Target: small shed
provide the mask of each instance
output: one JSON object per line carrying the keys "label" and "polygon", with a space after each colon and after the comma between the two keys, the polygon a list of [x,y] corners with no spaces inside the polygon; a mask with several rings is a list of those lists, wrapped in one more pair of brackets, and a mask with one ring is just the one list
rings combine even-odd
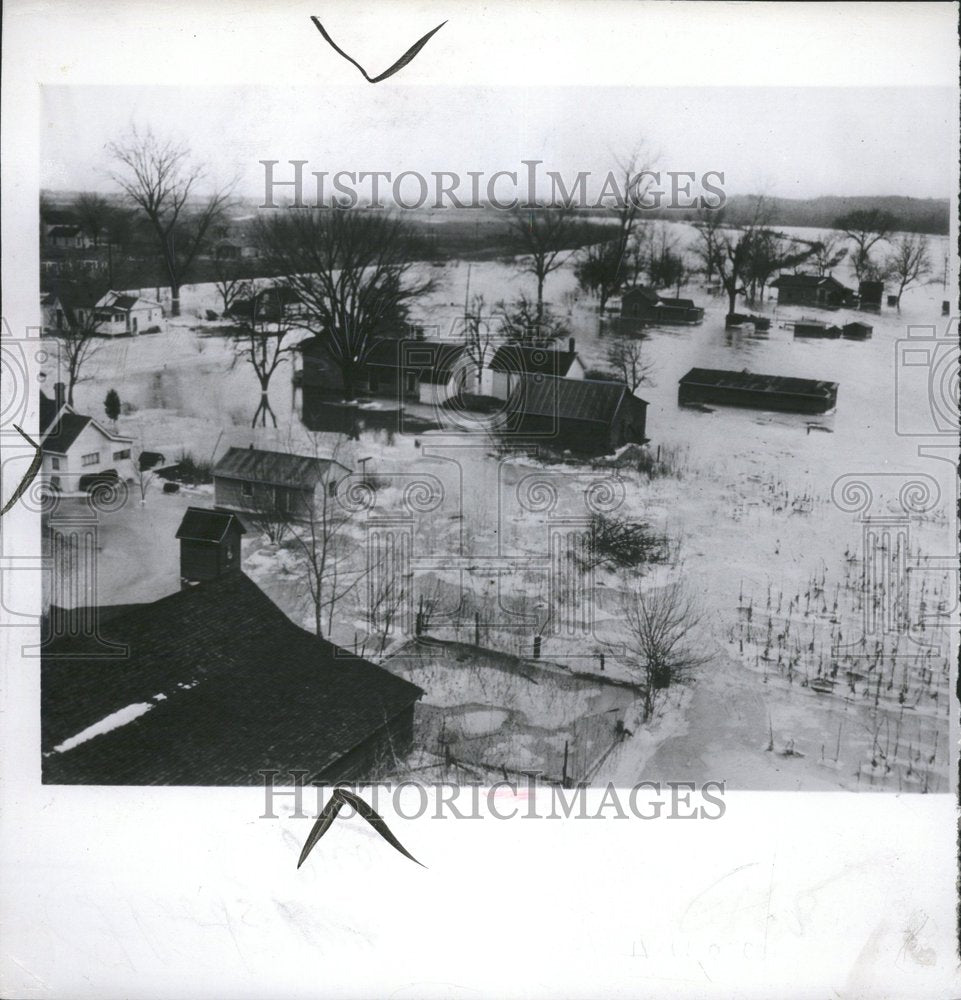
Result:
{"label": "small shed", "polygon": [[845,339],[865,340],[871,338],[873,334],[873,327],[869,324],[862,321],[853,321],[844,325],[842,329],[842,334]]}
{"label": "small shed", "polygon": [[238,517],[229,511],[188,506],[175,537],[180,540],[181,579],[185,583],[203,582],[240,569],[241,561],[241,538],[246,532]]}

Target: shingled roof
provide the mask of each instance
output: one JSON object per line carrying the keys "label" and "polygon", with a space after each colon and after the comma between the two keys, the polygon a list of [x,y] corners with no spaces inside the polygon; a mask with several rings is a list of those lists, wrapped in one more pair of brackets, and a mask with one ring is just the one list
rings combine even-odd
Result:
{"label": "shingled roof", "polygon": [[490,368],[494,371],[516,373],[538,373],[563,377],[567,375],[577,355],[575,351],[559,351],[536,347],[509,344],[498,347],[490,363]]}
{"label": "shingled roof", "polygon": [[213,476],[245,481],[301,488],[312,488],[324,477],[331,466],[336,466],[347,472],[351,470],[333,458],[307,456],[250,448],[231,447],[217,463],[213,471]]}
{"label": "shingled roof", "polygon": [[[625,383],[603,380],[573,380],[540,375],[521,376],[508,402],[508,409],[526,416],[547,417],[609,425],[612,421],[624,398],[631,395]],[[645,405],[646,401],[633,397]]]}
{"label": "shingled roof", "polygon": [[376,341],[371,347],[365,360],[368,365],[418,371],[422,378],[429,378],[433,375],[450,375],[457,363],[465,356],[465,344],[420,340],[405,340],[383,339]]}
{"label": "shingled roof", "polygon": [[41,442],[43,450],[59,454],[66,454],[80,434],[92,420],[91,416],[82,415],[71,412],[64,412]]}
{"label": "shingled roof", "polygon": [[[299,628],[245,575],[239,571],[100,622],[101,639],[59,638],[44,649],[41,684],[43,779],[51,783],[146,784],[249,784],[262,782],[261,768],[304,769],[321,779],[337,774],[337,762],[410,707],[423,693],[420,688]],[[74,738],[124,710],[132,720],[78,742]],[[103,641],[116,643],[117,656],[104,656]]]}

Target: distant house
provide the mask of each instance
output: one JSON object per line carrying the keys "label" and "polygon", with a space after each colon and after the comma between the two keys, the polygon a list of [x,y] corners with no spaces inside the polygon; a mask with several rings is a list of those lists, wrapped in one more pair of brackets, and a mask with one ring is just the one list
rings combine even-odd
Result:
{"label": "distant house", "polygon": [[804,318],[794,323],[793,332],[794,336],[800,338],[824,338],[835,339],[840,337],[842,333],[841,327],[821,321]]}
{"label": "distant house", "polygon": [[299,367],[295,366],[294,375],[295,384],[308,388],[323,389],[332,392],[340,392],[343,388],[343,377],[340,369],[332,359],[322,338],[315,336],[305,338],[296,344],[296,350],[301,360]]}
{"label": "distant house", "polygon": [[542,375],[527,375],[519,378],[507,403],[507,409],[511,419],[510,431],[521,440],[535,439],[550,447],[599,454],[609,453],[627,443],[642,443],[646,442],[646,401],[633,395],[624,383],[604,380],[568,379]]}
{"label": "distant house", "polygon": [[68,329],[71,319],[67,308],[59,296],[51,292],[41,293],[41,304],[42,326],[45,331],[63,331]]}
{"label": "distant house", "polygon": [[332,458],[314,457],[250,448],[231,447],[216,464],[213,471],[216,505],[227,510],[255,515],[267,513],[285,515],[294,520],[307,516],[312,508],[318,491],[326,489],[330,495],[335,494],[340,481],[351,473],[346,466]]}
{"label": "distant house", "polygon": [[241,256],[241,249],[240,245],[224,240],[217,244],[214,251],[214,255],[217,260],[238,260]]}
{"label": "distant house", "polygon": [[48,623],[68,622],[70,614],[96,616],[100,626],[95,636],[58,627],[41,649],[41,741],[43,782],[51,784],[148,785],[263,785],[265,769],[276,770],[278,783],[291,783],[290,771],[306,771],[305,783],[368,780],[397,767],[412,746],[414,707],[423,689],[298,627],[242,572],[230,571],[147,604],[112,608],[51,610]]}
{"label": "distant house", "polygon": [[830,275],[824,276],[809,274],[781,274],[770,286],[778,291],[778,305],[796,305],[835,309],[851,303],[853,296],[853,292]]}
{"label": "distant house", "polygon": [[46,239],[49,246],[62,249],[85,248],[91,245],[91,241],[80,227],[75,225],[54,225],[47,230]]}
{"label": "distant house", "polygon": [[181,579],[186,583],[202,582],[214,579],[226,573],[241,570],[241,538],[246,532],[239,518],[232,512],[206,508],[188,507],[176,534],[181,543]]}
{"label": "distant house", "polygon": [[703,320],[704,310],[694,304],[693,300],[661,296],[652,288],[641,286],[627,290],[621,297],[621,317],[646,323],[665,324],[670,325],[699,323]]}
{"label": "distant house", "polygon": [[423,339],[405,340],[381,339],[372,345],[365,360],[368,391],[374,395],[386,395],[398,400],[416,400],[426,403],[441,404],[464,391],[472,365],[464,344],[433,341]]}
{"label": "distant house", "polygon": [[494,354],[489,365],[492,374],[490,395],[505,401],[510,395],[519,379],[526,375],[540,374],[579,380],[585,378],[585,368],[575,350],[575,340],[570,338],[567,351],[510,344],[500,346]]}
{"label": "distant house", "polygon": [[76,413],[72,407],[65,403],[62,382],[55,387],[56,396],[53,400],[41,391],[40,408],[40,439],[43,481],[48,488],[54,491],[72,492],[90,489],[98,483],[116,479],[132,481],[136,473],[132,453],[133,439],[109,431],[91,417]]}
{"label": "distant house", "polygon": [[250,322],[277,322],[283,319],[290,320],[303,316],[304,306],[301,296],[293,289],[287,286],[277,284],[258,289],[251,297],[242,297],[235,299],[227,311],[227,315],[233,318]]}
{"label": "distant house", "polygon": [[99,299],[94,306],[77,307],[77,313],[93,313],[96,324],[95,329],[97,334],[109,336],[137,335],[141,333],[162,331],[164,327],[164,309],[160,303],[140,296],[111,290]]}

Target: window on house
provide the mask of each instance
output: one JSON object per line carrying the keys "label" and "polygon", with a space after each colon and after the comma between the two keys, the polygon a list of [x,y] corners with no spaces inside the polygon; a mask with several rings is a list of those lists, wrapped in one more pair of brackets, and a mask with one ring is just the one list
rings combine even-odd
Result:
{"label": "window on house", "polygon": [[122,449],[124,450],[115,451],[113,454],[113,460],[129,459],[131,454],[130,449]]}
{"label": "window on house", "polygon": [[84,467],[98,464],[100,460],[100,453],[97,452],[82,455],[82,464]]}
{"label": "window on house", "polygon": [[51,468],[54,470],[59,470],[61,466],[60,465],[60,459],[55,457],[51,458]]}
{"label": "window on house", "polygon": [[254,492],[252,483],[246,482],[242,484],[241,490],[241,494],[244,499],[253,499]]}

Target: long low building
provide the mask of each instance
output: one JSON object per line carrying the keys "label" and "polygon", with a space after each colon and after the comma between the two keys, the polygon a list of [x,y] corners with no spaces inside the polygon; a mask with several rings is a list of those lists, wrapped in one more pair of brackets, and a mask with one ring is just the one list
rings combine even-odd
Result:
{"label": "long low building", "polygon": [[679,380],[678,405],[706,404],[711,403],[799,413],[823,413],[835,407],[837,401],[838,383],[829,381],[723,370],[693,368]]}

